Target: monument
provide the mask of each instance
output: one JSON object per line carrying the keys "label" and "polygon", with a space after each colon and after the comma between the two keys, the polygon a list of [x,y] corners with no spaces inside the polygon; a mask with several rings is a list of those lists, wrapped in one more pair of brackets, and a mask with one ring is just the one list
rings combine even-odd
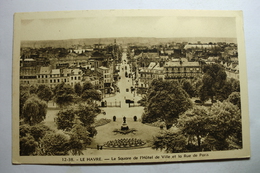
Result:
{"label": "monument", "polygon": [[126,117],[124,115],[123,119],[123,123],[121,127],[121,130],[129,130],[129,128],[126,122]]}

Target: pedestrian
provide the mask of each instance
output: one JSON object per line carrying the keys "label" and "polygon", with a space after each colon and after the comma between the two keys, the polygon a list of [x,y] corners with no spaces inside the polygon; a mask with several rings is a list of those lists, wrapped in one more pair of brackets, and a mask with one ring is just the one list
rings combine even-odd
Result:
{"label": "pedestrian", "polygon": [[97,145],[97,150],[99,150],[99,145]]}
{"label": "pedestrian", "polygon": [[103,146],[101,145],[100,145],[100,149],[101,151]]}

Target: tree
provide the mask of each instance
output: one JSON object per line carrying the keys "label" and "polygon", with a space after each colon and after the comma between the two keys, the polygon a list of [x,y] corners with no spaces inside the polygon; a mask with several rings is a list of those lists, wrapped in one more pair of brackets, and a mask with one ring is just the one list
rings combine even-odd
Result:
{"label": "tree", "polygon": [[239,107],[240,110],[241,108],[241,103],[240,92],[232,92],[229,96],[227,100],[228,101],[235,105]]}
{"label": "tree", "polygon": [[20,145],[19,143],[20,149],[20,155],[22,156],[26,156],[33,155],[35,152],[38,145],[38,144],[35,140],[30,134],[26,134],[25,136],[21,137],[20,138]]}
{"label": "tree", "polygon": [[58,129],[67,130],[71,129],[74,123],[76,114],[75,109],[72,107],[68,107],[70,108],[60,110],[57,115],[57,117],[56,121],[57,127]]}
{"label": "tree", "polygon": [[90,133],[87,130],[87,128],[79,124],[75,124],[72,129],[71,132],[70,137],[71,135],[70,142],[70,148],[73,155],[79,155],[83,154],[82,151],[83,150],[85,150],[87,145],[91,144],[91,138],[89,136]]}
{"label": "tree", "polygon": [[54,99],[57,104],[61,107],[68,106],[74,102],[75,93],[72,87],[71,86],[64,83],[57,85],[54,90]]}
{"label": "tree", "polygon": [[179,132],[171,131],[172,130],[168,130],[161,132],[161,134],[160,134],[155,137],[154,136],[153,142],[152,149],[157,149],[155,150],[161,149],[159,150],[164,150],[168,153],[177,153],[185,151],[186,141],[186,137]]}
{"label": "tree", "polygon": [[82,100],[84,101],[88,101],[88,100],[92,102],[93,100],[97,101],[101,101],[102,98],[100,93],[96,90],[92,89],[88,90],[85,90],[81,96]]}
{"label": "tree", "polygon": [[52,91],[50,87],[46,85],[41,84],[41,85],[38,86],[37,92],[37,96],[42,100],[46,101],[47,103],[51,100],[53,93],[52,95]]}
{"label": "tree", "polygon": [[187,93],[178,85],[172,81],[171,81],[154,80],[151,84],[147,95],[147,103],[145,109],[144,108],[145,111],[142,117],[142,121],[145,122],[154,122],[158,120],[162,120],[165,121],[167,129],[169,129],[176,121],[180,114],[184,112],[188,109],[192,107],[192,104]]}
{"label": "tree", "polygon": [[194,95],[194,90],[193,86],[189,80],[185,79],[184,78],[181,82],[181,86],[183,90],[184,89],[190,97],[193,97]]}
{"label": "tree", "polygon": [[24,122],[29,124],[30,125],[34,125],[41,122],[45,119],[47,111],[47,105],[45,101],[41,101],[36,95],[32,95],[29,99],[27,99],[25,103],[24,102],[22,117],[20,118],[24,119]]}
{"label": "tree", "polygon": [[47,132],[51,131],[47,126],[40,124],[36,124],[35,126],[31,126],[27,124],[23,124],[25,125],[21,125],[19,129],[20,147],[20,155],[24,155],[22,156],[29,155],[36,155],[40,153],[36,153],[39,151],[39,146],[40,140]]}
{"label": "tree", "polygon": [[19,99],[20,103],[19,101],[20,106],[19,104],[20,119],[22,118],[23,108],[24,105],[26,101],[30,96],[29,87],[26,85],[20,85],[20,97]]}
{"label": "tree", "polygon": [[208,120],[210,126],[208,138],[211,138],[211,140],[205,140],[209,142],[208,143],[209,148],[212,148],[218,150],[222,150],[233,149],[234,147],[233,143],[236,145],[235,148],[238,149],[242,147],[242,130],[241,113],[240,109],[235,105],[227,101],[223,101],[225,102],[218,102],[212,105],[212,106],[209,113],[210,118]]}
{"label": "tree", "polygon": [[218,88],[216,91],[216,100],[223,101],[227,99],[228,97],[232,92],[232,84],[230,80],[226,80],[225,82],[224,80],[222,87]]}
{"label": "tree", "polygon": [[80,84],[81,83],[76,83],[74,86],[74,90],[77,95],[80,96],[82,93],[83,88],[82,87]]}
{"label": "tree", "polygon": [[29,90],[30,94],[37,94],[37,86],[33,85],[30,85]]}
{"label": "tree", "polygon": [[214,102],[214,96],[216,96],[217,90],[218,90],[223,86],[227,76],[225,71],[223,67],[221,65],[214,63],[212,64],[207,64],[203,65],[202,71],[204,72],[202,80],[202,85],[200,89],[200,99],[205,101],[209,99],[211,99],[212,103]]}
{"label": "tree", "polygon": [[188,110],[183,114],[182,114],[178,120],[178,126],[181,130],[183,134],[188,135],[190,140],[187,141],[189,142],[193,142],[194,138],[197,142],[197,145],[200,149],[201,145],[201,139],[205,137],[208,133],[209,125],[207,122],[208,122],[208,115],[209,113],[207,108],[203,106],[194,106],[192,109]]}
{"label": "tree", "polygon": [[88,82],[85,82],[83,85],[83,87],[82,92],[86,90],[89,90],[94,89],[94,85],[93,87],[92,83]]}
{"label": "tree", "polygon": [[91,126],[94,122],[94,120],[98,113],[102,112],[101,111],[97,106],[93,104],[89,105],[90,104],[86,104],[84,105],[79,105],[78,109],[77,110],[77,116],[81,122],[82,122],[85,127],[87,127]]}
{"label": "tree", "polygon": [[61,131],[59,131],[55,133],[53,132],[49,133],[44,136],[41,141],[42,149],[42,155],[54,156],[55,155],[67,155],[69,154],[70,146],[69,139],[70,141],[70,136],[65,134]]}

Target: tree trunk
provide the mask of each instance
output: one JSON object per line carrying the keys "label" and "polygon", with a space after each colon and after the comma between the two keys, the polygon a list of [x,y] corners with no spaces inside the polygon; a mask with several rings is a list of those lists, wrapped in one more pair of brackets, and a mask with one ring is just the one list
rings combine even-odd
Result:
{"label": "tree trunk", "polygon": [[197,135],[198,145],[199,148],[201,145],[201,139],[199,135]]}
{"label": "tree trunk", "polygon": [[211,96],[211,102],[213,105],[214,101],[214,96]]}

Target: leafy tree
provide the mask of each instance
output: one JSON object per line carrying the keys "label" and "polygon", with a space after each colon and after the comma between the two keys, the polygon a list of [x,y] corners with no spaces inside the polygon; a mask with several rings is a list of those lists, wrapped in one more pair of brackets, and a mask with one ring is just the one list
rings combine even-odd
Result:
{"label": "leafy tree", "polygon": [[102,98],[100,93],[96,90],[92,89],[88,90],[85,90],[81,96],[82,100],[84,101],[88,101],[88,100],[92,102],[93,100],[100,101],[101,101]]}
{"label": "leafy tree", "polygon": [[161,134],[160,134],[155,137],[154,136],[153,142],[152,149],[157,149],[155,150],[161,149],[159,150],[164,150],[168,153],[177,153],[185,151],[186,141],[186,137],[179,132],[171,131],[172,130],[168,130],[161,132]]}
{"label": "leafy tree", "polygon": [[87,128],[79,124],[75,124],[72,129],[71,132],[70,137],[71,135],[70,142],[70,148],[73,155],[79,155],[83,154],[82,151],[83,150],[85,150],[87,145],[91,144],[91,138],[89,136],[89,131],[88,133]]}
{"label": "leafy tree", "polygon": [[27,85],[20,85],[20,94],[19,101],[20,101],[19,105],[20,103],[19,107],[20,105],[19,110],[20,114],[20,118],[22,118],[22,112],[24,104],[29,97],[30,97],[29,86]]}
{"label": "leafy tree", "polygon": [[83,88],[82,91],[89,90],[90,90],[94,89],[94,85],[93,87],[92,83],[88,82],[86,82],[83,84]]}
{"label": "leafy tree", "polygon": [[214,63],[212,64],[207,64],[203,65],[202,71],[204,72],[202,80],[202,86],[200,90],[200,99],[205,101],[206,100],[211,99],[212,103],[214,102],[214,96],[216,96],[216,92],[223,86],[227,76],[224,69],[221,65]]}
{"label": "leafy tree", "polygon": [[82,87],[80,84],[81,83],[76,83],[74,86],[74,90],[77,95],[80,96],[82,93],[83,88]]}
{"label": "leafy tree", "polygon": [[33,85],[30,85],[29,90],[30,94],[37,94],[37,86]]}
{"label": "leafy tree", "polygon": [[60,110],[58,114],[57,113],[57,118],[56,122],[58,130],[59,129],[66,130],[71,129],[74,123],[75,119],[75,117],[76,113],[74,108],[70,107],[69,108]]}
{"label": "leafy tree", "polygon": [[33,155],[35,152],[37,148],[38,144],[35,140],[30,134],[26,134],[25,136],[21,137],[20,138],[20,155],[22,156],[26,156]]}
{"label": "leafy tree", "polygon": [[138,103],[142,106],[145,107],[147,102],[147,96],[145,95],[136,103]]}
{"label": "leafy tree", "polygon": [[71,86],[64,83],[57,85],[54,90],[54,99],[57,104],[61,107],[68,106],[74,102],[75,93],[72,87]]}
{"label": "leafy tree", "polygon": [[40,139],[44,137],[45,134],[52,131],[49,127],[41,123],[39,124],[37,124],[33,126],[31,126],[30,131],[30,133],[34,138],[37,142],[41,140]]}
{"label": "leafy tree", "polygon": [[232,92],[240,92],[240,81],[236,79],[232,78],[230,78],[230,80],[232,84]]}
{"label": "leafy tree", "polygon": [[98,113],[102,112],[101,111],[96,105],[92,104],[93,105],[86,104],[84,105],[79,105],[77,112],[77,115],[79,119],[83,124],[86,128],[87,127],[91,126],[94,122],[94,120]]}
{"label": "leafy tree", "polygon": [[193,97],[194,95],[194,90],[193,86],[189,80],[185,79],[184,78],[181,82],[181,87],[187,92],[190,97]]}
{"label": "leafy tree", "polygon": [[[197,145],[200,149],[201,145],[201,139],[205,137],[208,133],[209,125],[207,122],[208,122],[208,115],[209,113],[206,107],[202,106],[196,106],[192,108],[194,109],[187,110],[184,114],[182,114],[178,120],[178,126],[182,131],[182,133],[189,136],[189,139],[194,139],[197,141]],[[188,140],[188,142],[193,142],[190,140]]]}
{"label": "leafy tree", "polygon": [[58,155],[67,155],[69,154],[70,146],[69,142],[70,138],[70,136],[65,134],[61,131],[59,131],[55,133],[53,132],[49,133],[44,136],[41,141],[42,149],[42,155],[47,155],[51,156]]}
{"label": "leafy tree", "polygon": [[21,118],[24,119],[24,122],[29,124],[30,125],[34,125],[41,122],[45,119],[47,111],[47,106],[46,102],[40,100],[37,96],[33,95],[28,99],[27,99],[25,103],[24,104],[23,109],[23,113]]}
{"label": "leafy tree", "polygon": [[36,155],[39,148],[40,139],[49,131],[51,131],[47,126],[40,124],[36,124],[35,126],[31,126],[27,124],[23,124],[25,125],[21,125],[19,130],[20,134],[19,133],[20,141],[20,155]]}
{"label": "leafy tree", "polygon": [[186,110],[192,107],[192,104],[187,93],[178,85],[172,81],[171,81],[154,80],[151,84],[147,95],[147,103],[145,109],[144,108],[145,111],[142,117],[142,121],[145,122],[154,122],[158,120],[162,120],[165,121],[167,129],[169,129],[172,125],[176,121],[180,114],[184,113]]}
{"label": "leafy tree", "polygon": [[32,127],[27,124],[24,124],[19,127],[19,132],[20,132],[19,136],[20,142],[19,148],[20,146],[20,154],[21,156],[25,156],[28,155],[26,156],[33,155],[35,153],[36,149],[36,148],[38,145],[38,144],[30,133],[30,127]]}
{"label": "leafy tree", "polygon": [[47,103],[51,100],[52,96],[52,91],[50,87],[46,85],[42,85],[44,84],[40,85],[39,84],[37,91],[37,96],[42,100],[46,101]]}
{"label": "leafy tree", "polygon": [[212,105],[211,109],[210,110],[210,117],[208,120],[210,126],[208,138],[212,138],[208,144],[209,148],[213,148],[217,150],[226,150],[231,148],[230,146],[231,142],[236,144],[236,148],[241,148],[242,146],[242,129],[241,116],[241,112],[239,108],[231,103],[227,101],[223,101],[225,102],[218,102]]}
{"label": "leafy tree", "polygon": [[228,101],[235,105],[239,107],[240,110],[241,108],[241,103],[240,92],[232,92],[229,96],[227,100]]}
{"label": "leafy tree", "polygon": [[228,97],[232,92],[232,84],[230,80],[227,80],[223,82],[223,86],[220,88],[216,90],[216,99],[220,101],[223,101],[227,99]]}

